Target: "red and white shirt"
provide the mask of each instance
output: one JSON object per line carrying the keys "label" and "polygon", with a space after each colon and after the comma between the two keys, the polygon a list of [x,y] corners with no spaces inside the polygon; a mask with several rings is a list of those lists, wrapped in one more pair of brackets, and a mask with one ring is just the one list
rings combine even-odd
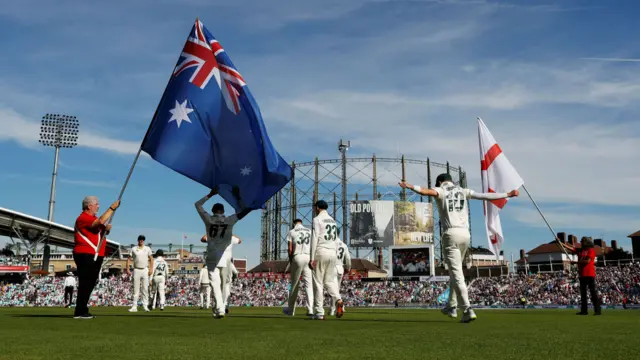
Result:
{"label": "red and white shirt", "polygon": [[594,248],[588,248],[586,249],[575,249],[578,256],[578,260],[589,260],[588,264],[579,264],[578,267],[580,277],[596,277],[595,261],[596,255]]}
{"label": "red and white shirt", "polygon": [[[97,247],[105,225],[99,225],[92,229],[92,224],[99,218],[83,211],[76,220],[75,225],[75,244],[73,252],[79,254],[86,254],[95,255],[97,251]],[[99,249],[98,256],[105,256],[106,240]]]}

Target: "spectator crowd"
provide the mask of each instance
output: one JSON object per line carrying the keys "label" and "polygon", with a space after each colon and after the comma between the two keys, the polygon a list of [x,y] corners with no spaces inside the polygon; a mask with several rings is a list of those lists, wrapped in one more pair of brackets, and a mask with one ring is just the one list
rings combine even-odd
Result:
{"label": "spectator crowd", "polygon": [[[542,273],[529,275],[515,274],[498,277],[477,278],[469,285],[469,296],[473,305],[518,305],[523,297],[528,304],[543,305],[579,305],[580,299],[579,285],[576,272],[568,272]],[[437,298],[446,290],[448,284],[439,282],[416,282],[388,281],[370,282],[358,280],[350,281],[344,280],[341,286],[341,292],[346,306],[390,305],[396,301],[402,305],[420,305],[435,306],[439,304]],[[46,277],[32,277],[20,283],[8,284],[0,283],[0,306],[64,306],[64,278]],[[597,280],[598,289],[603,305],[640,304],[640,263],[636,263],[620,267],[606,267],[598,269]],[[262,279],[236,278],[232,284],[230,306],[282,306],[287,300],[289,284],[287,279],[270,280]],[[100,279],[89,302],[90,306],[132,306],[132,275],[122,274]],[[200,306],[200,285],[197,277],[171,276],[166,283],[166,306]],[[307,303],[303,291],[298,298],[299,305]]]}

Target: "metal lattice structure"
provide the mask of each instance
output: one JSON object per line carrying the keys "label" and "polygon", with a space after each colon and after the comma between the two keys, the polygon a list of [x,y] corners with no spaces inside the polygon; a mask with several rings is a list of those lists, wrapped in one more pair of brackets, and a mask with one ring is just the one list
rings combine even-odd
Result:
{"label": "metal lattice structure", "polygon": [[[261,261],[287,259],[287,235],[295,218],[301,219],[306,226],[311,227],[313,217],[312,205],[318,200],[325,200],[329,205],[328,211],[338,223],[343,241],[349,246],[349,222],[348,206],[352,200],[384,200],[422,202],[432,202],[434,209],[434,241],[436,258],[442,259],[442,252],[439,219],[435,204],[430,197],[423,197],[411,191],[400,188],[397,182],[406,181],[418,185],[431,187],[437,174],[448,172],[456,183],[466,187],[466,176],[461,167],[456,168],[447,163],[439,163],[428,160],[406,159],[403,154],[400,158],[375,157],[345,157],[349,145],[341,141],[339,147],[342,157],[338,159],[321,160],[317,158],[313,161],[296,163],[292,161],[293,175],[291,182],[269,200],[262,211],[261,226]],[[364,258],[376,252],[379,267],[385,248],[353,248],[349,250],[359,259],[361,251]]]}

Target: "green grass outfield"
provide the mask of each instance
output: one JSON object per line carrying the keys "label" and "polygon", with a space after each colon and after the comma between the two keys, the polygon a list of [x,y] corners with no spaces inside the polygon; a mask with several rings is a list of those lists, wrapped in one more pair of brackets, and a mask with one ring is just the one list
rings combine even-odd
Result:
{"label": "green grass outfield", "polygon": [[438,310],[348,308],[343,318],[328,317],[325,321],[309,321],[302,313],[293,318],[282,316],[280,308],[233,308],[225,319],[214,320],[209,311],[192,308],[168,308],[163,311],[128,313],[126,308],[93,308],[92,312],[97,318],[90,320],[75,320],[71,316],[73,310],[60,308],[0,308],[0,360],[37,359],[156,359],[388,359],[484,359],[640,359],[640,311],[626,310],[608,310],[601,316],[576,316],[574,310],[477,310],[478,320],[469,324],[462,324],[441,314]]}

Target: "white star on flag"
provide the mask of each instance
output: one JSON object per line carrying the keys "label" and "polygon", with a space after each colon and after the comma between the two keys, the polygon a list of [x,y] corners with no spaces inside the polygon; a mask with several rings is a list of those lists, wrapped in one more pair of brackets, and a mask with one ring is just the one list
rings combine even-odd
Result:
{"label": "white star on flag", "polygon": [[252,171],[250,167],[246,166],[245,167],[241,169],[241,173],[244,177],[245,176],[249,175]]}
{"label": "white star on flag", "polygon": [[175,103],[175,107],[169,111],[172,115],[168,122],[170,122],[175,120],[179,129],[182,121],[191,122],[188,115],[195,110],[187,107],[187,100],[185,99],[181,105],[176,99]]}

